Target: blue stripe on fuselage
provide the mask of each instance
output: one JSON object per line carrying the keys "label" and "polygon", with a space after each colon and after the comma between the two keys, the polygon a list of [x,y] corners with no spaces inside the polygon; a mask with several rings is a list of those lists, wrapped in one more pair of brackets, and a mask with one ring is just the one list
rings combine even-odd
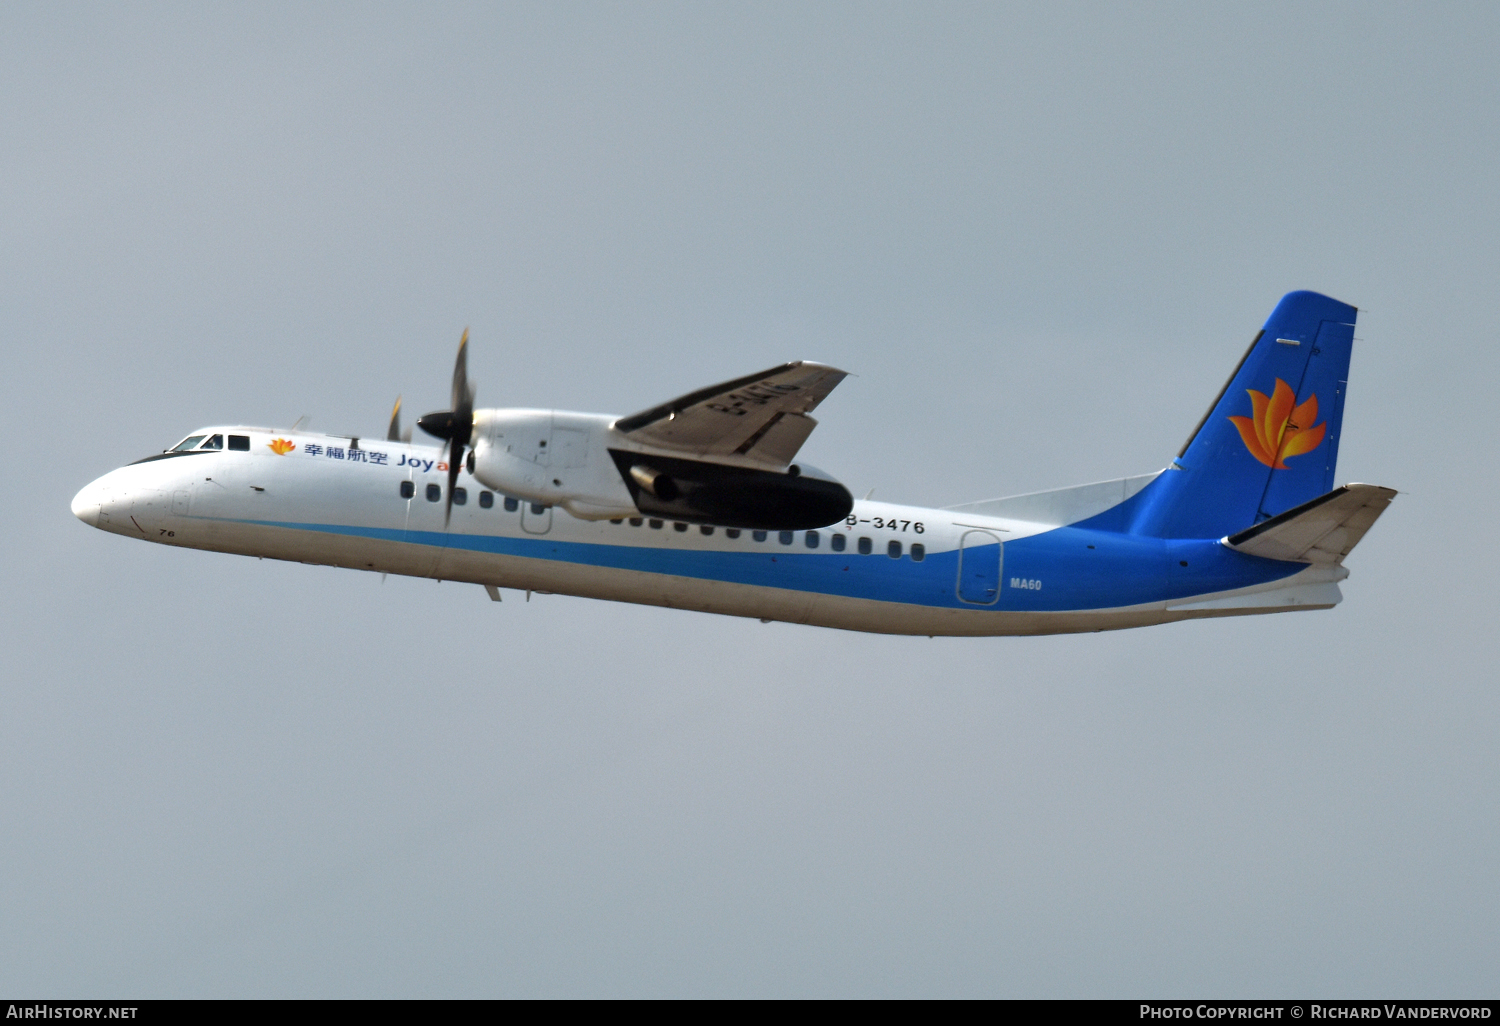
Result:
{"label": "blue stripe on fuselage", "polygon": [[877,554],[797,551],[768,541],[763,548],[739,552],[563,541],[545,537],[520,537],[432,532],[309,523],[239,521],[260,525],[676,576],[933,607],[1046,612],[1117,608],[1240,588],[1288,577],[1304,569],[1304,564],[1263,559],[1228,549],[1215,540],[1166,541],[1069,526],[1004,543],[1000,596],[995,605],[979,606],[958,600],[959,551],[929,552],[923,562]]}
{"label": "blue stripe on fuselage", "polygon": [[[1004,544],[1002,608],[1021,611],[1068,611],[1115,608],[1238,589],[1285,578],[1305,569],[1305,564],[1265,559],[1238,552],[1213,539],[1167,540],[1075,527],[1063,527]],[[1013,582],[1040,581],[1038,589],[1012,587]]]}

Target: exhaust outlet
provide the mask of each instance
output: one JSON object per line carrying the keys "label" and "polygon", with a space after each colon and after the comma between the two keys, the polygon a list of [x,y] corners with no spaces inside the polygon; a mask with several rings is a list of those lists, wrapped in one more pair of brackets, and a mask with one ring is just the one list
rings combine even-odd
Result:
{"label": "exhaust outlet", "polygon": [[673,501],[680,495],[679,490],[673,478],[642,465],[633,465],[630,470],[630,475],[643,489],[653,496],[665,502]]}

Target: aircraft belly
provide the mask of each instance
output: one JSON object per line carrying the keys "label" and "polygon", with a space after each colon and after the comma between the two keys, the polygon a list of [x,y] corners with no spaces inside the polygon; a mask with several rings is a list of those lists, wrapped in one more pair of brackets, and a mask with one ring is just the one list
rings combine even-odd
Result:
{"label": "aircraft belly", "polygon": [[568,562],[552,559],[450,549],[443,554],[441,578],[502,587],[875,633],[945,636],[1030,635],[1108,630],[1163,622],[1167,617],[1161,602],[1124,610],[1054,613],[1019,613],[990,609],[942,608],[659,573]]}
{"label": "aircraft belly", "polygon": [[1196,618],[1326,608],[1338,600],[1336,587],[1313,582],[1278,589],[1264,585],[1206,596],[1194,603],[1156,601],[1118,608],[1031,612],[990,608],[974,609],[921,605],[561,561],[449,549],[444,557],[442,578],[497,586],[875,633],[944,636],[1009,636],[1091,632],[1129,628]]}
{"label": "aircraft belly", "polygon": [[443,553],[439,578],[525,590],[791,622],[802,622],[816,596],[800,591],[578,563],[552,559],[451,548]]}
{"label": "aircraft belly", "polygon": [[[451,531],[408,529],[405,516],[384,526],[275,521],[222,520],[188,530],[174,544],[334,566],[877,633],[958,636],[1030,635],[1111,630],[1192,618],[1326,607],[1337,601],[1337,589],[1299,574],[1234,590],[1182,595],[1090,609],[1081,593],[1058,595],[1046,570],[1047,590],[1026,590],[1027,578],[1005,578],[1001,601],[984,607],[962,602],[956,589],[958,553],[933,548],[922,563],[877,556],[800,552],[791,548],[674,548],[615,542],[615,527],[571,521],[550,536],[474,532],[490,515],[459,509]],[[1047,599],[1066,598],[1066,605],[1047,607]],[[171,503],[164,493],[155,502]]]}

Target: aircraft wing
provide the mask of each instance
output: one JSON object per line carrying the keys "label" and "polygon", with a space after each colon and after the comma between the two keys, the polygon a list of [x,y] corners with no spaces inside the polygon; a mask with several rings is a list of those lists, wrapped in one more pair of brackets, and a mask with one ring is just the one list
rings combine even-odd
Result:
{"label": "aircraft wing", "polygon": [[809,361],[796,361],[759,373],[705,388],[616,421],[614,427],[634,441],[691,458],[740,457],[746,462],[781,471],[790,463],[817,423],[809,414],[846,375],[845,371]]}
{"label": "aircraft wing", "polygon": [[1236,550],[1271,559],[1320,563],[1340,563],[1360,540],[1397,494],[1396,490],[1367,484],[1348,484],[1227,538],[1227,544]]}

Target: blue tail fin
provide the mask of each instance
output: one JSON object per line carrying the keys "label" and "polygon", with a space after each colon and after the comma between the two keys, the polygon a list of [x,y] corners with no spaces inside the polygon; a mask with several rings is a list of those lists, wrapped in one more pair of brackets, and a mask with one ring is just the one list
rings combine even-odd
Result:
{"label": "blue tail fin", "polygon": [[1357,308],[1313,292],[1298,291],[1284,296],[1219,396],[1170,468],[1130,502],[1129,525],[1134,533],[1173,538],[1214,538],[1237,532],[1332,490]]}

